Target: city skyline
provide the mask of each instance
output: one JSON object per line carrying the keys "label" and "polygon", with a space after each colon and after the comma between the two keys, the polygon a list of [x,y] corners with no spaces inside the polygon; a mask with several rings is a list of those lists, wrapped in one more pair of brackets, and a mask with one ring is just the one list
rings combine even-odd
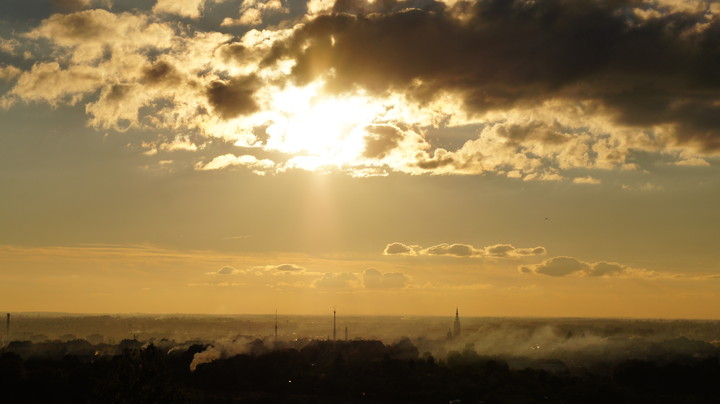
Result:
{"label": "city skyline", "polygon": [[37,4],[8,0],[0,8],[0,310],[7,312],[267,314],[323,314],[336,305],[347,315],[447,315],[448,308],[461,307],[466,317],[618,317],[720,319],[720,251],[717,247],[720,212],[720,1],[626,0],[611,2],[498,0],[312,1],[250,0],[52,0]]}

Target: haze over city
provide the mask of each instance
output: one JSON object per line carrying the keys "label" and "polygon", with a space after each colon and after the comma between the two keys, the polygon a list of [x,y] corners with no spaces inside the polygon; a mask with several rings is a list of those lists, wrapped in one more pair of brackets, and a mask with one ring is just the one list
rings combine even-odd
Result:
{"label": "haze over city", "polygon": [[369,1],[191,0],[3,0],[0,6],[0,311],[9,312],[245,314],[325,315],[335,307],[344,315],[451,316],[457,306],[465,317],[601,317],[720,319],[720,209],[720,2],[695,0],[540,1],[384,0]]}

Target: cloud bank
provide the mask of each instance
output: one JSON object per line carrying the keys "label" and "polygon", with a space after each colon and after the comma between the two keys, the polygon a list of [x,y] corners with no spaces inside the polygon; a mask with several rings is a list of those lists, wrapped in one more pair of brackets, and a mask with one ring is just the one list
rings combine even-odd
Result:
{"label": "cloud bank", "polygon": [[555,277],[574,276],[597,277],[652,277],[658,274],[647,270],[633,268],[614,262],[585,262],[572,257],[564,256],[558,256],[546,260],[539,264],[519,266],[518,269],[521,273],[532,274],[540,274]]}
{"label": "cloud bank", "polygon": [[476,248],[468,244],[461,244],[457,243],[451,244],[444,243],[425,248],[415,245],[408,245],[398,242],[388,243],[384,251],[384,255],[419,256],[444,256],[474,258],[514,258],[538,256],[546,254],[546,249],[540,246],[529,248],[517,248],[510,244],[498,244],[490,246]]}

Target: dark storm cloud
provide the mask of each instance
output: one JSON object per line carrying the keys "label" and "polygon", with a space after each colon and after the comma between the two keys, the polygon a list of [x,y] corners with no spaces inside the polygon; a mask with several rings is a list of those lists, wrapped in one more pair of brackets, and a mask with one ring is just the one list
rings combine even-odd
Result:
{"label": "dark storm cloud", "polygon": [[471,113],[533,105],[551,98],[599,101],[611,112],[618,123],[646,128],[655,125],[671,125],[679,142],[695,142],[705,149],[720,149],[720,74],[720,18],[704,12],[659,12],[652,18],[645,18],[639,10],[648,10],[648,4],[634,0],[590,1],[548,0],[489,0],[461,3],[453,7],[434,2],[411,2],[422,9],[406,9],[408,2],[385,1],[371,7],[352,5],[360,3],[339,1],[334,10],[353,13],[322,15],[309,22],[271,52],[265,63],[287,58],[296,60],[291,77],[296,83],[304,84],[324,75],[329,90],[340,92],[362,87],[378,94],[393,90],[406,92],[417,101],[429,101],[445,91],[461,96],[466,110]]}
{"label": "dark storm cloud", "polygon": [[234,78],[227,82],[219,81],[215,81],[210,84],[207,90],[207,95],[209,103],[213,106],[216,112],[224,119],[230,119],[242,115],[250,114],[257,111],[259,107],[253,96],[260,84],[258,78],[253,75],[248,76],[243,76]]}

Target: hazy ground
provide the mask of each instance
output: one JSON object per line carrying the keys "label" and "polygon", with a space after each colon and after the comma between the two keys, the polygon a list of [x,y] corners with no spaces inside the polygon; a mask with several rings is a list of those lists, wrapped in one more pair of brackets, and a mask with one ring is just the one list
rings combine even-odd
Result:
{"label": "hazy ground", "polygon": [[[462,336],[448,341],[447,334],[453,323],[453,317],[337,316],[337,339],[345,339],[346,326],[349,339],[380,340],[387,344],[395,342],[404,337],[410,338],[422,353],[429,352],[438,357],[443,357],[450,351],[462,351],[469,348],[481,355],[498,355],[537,358],[561,358],[566,360],[580,356],[601,356],[605,358],[616,356],[648,355],[659,350],[688,354],[720,346],[720,321],[606,319],[552,318],[462,318]],[[38,342],[61,340],[86,339],[93,343],[115,344],[126,338],[149,342],[165,339],[177,343],[196,342],[225,344],[256,339],[274,341],[275,315],[248,315],[226,316],[192,315],[86,315],[19,313],[11,316],[10,339]],[[331,338],[333,330],[332,316],[292,316],[278,315],[278,342],[312,339],[319,340]]]}
{"label": "hazy ground", "polygon": [[[680,403],[715,403],[720,392],[720,321],[535,318],[462,318],[462,334],[457,338],[446,335],[453,325],[453,317],[337,317],[337,337],[341,342],[332,341],[332,316],[277,316],[278,336],[274,337],[275,316],[83,315],[17,313],[11,316],[9,341],[6,335],[0,355],[0,389],[18,403],[42,403],[60,400],[80,403],[161,402],[166,403],[355,402],[476,402],[499,403],[538,402],[566,403],[647,402]],[[345,343],[345,326],[349,334]]]}

